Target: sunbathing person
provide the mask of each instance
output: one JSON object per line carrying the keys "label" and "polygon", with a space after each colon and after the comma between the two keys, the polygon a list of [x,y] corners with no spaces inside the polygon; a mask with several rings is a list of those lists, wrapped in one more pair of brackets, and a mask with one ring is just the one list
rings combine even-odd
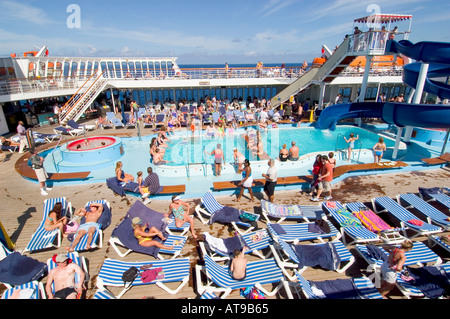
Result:
{"label": "sunbathing person", "polygon": [[230,269],[229,267],[231,277],[236,280],[244,280],[246,276],[247,259],[245,256],[245,251],[248,249],[245,247],[241,250],[237,250],[239,249],[234,250],[233,257],[230,264]]}
{"label": "sunbathing person", "polygon": [[10,146],[14,147],[16,146],[20,146],[20,143],[15,142],[2,136],[0,139],[0,145],[6,146]]}
{"label": "sunbathing person", "polygon": [[[189,212],[190,206],[186,203],[180,199],[181,198],[177,195],[173,195],[172,198],[172,202],[169,206],[169,213],[165,215],[168,217],[172,213],[175,219],[175,223],[176,227],[181,228],[184,223],[185,222],[189,222],[192,235],[195,239],[197,236],[194,229],[194,222],[193,217],[189,216]],[[186,210],[183,208],[186,207]]]}
{"label": "sunbathing person", "polygon": [[130,182],[134,182],[134,177],[130,174],[125,173],[122,169],[123,165],[124,164],[120,161],[118,161],[115,168],[116,176],[118,181],[126,183]]}
{"label": "sunbathing person", "polygon": [[90,203],[90,211],[86,211],[85,218],[85,223],[80,225],[76,234],[73,241],[70,246],[65,249],[69,251],[73,251],[76,246],[80,241],[86,233],[88,236],[86,248],[90,250],[90,244],[92,240],[94,233],[100,228],[100,224],[97,223],[103,212],[103,203]]}
{"label": "sunbathing person", "polygon": [[[154,237],[157,236],[162,240],[166,240],[161,231],[154,227],[155,226],[149,227],[148,223],[144,223],[141,218],[135,216],[132,220],[132,226],[134,235],[138,241],[141,246],[150,247],[155,246],[162,249],[171,250],[173,249],[173,246],[168,246],[164,245],[160,242],[154,240]],[[148,232],[145,230],[149,228]]]}
{"label": "sunbathing person", "polygon": [[[46,287],[46,292],[49,299],[76,299],[77,295],[81,295],[84,287],[85,273],[81,267],[71,261],[66,254],[57,254],[53,259],[58,266],[49,272]],[[78,274],[79,278],[78,283],[75,283],[75,274]],[[55,293],[53,294],[52,284],[54,284],[54,289]]]}
{"label": "sunbathing person", "polygon": [[62,213],[62,209],[63,207],[61,202],[57,202],[52,209],[48,214],[48,215],[45,222],[44,227],[46,231],[51,231],[57,228],[59,228],[59,229],[63,235],[67,221],[67,217],[61,217]]}

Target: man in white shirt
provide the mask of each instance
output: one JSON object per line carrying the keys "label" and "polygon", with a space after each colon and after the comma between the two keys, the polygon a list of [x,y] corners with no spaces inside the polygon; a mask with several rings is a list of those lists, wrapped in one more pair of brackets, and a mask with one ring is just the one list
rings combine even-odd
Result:
{"label": "man in white shirt", "polygon": [[261,175],[266,179],[266,181],[264,186],[264,190],[269,199],[269,201],[273,203],[274,197],[274,190],[277,183],[277,170],[274,159],[270,159],[268,162],[269,167],[266,173]]}

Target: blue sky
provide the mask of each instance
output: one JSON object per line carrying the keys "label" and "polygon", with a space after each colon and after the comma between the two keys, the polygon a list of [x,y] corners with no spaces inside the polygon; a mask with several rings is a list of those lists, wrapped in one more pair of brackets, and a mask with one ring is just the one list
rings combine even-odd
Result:
{"label": "blue sky", "polygon": [[[48,45],[51,56],[157,56],[178,57],[178,64],[226,63],[255,63],[260,60],[266,63],[300,63],[304,60],[310,61],[321,54],[321,47],[324,43],[331,49],[340,44],[346,34],[352,32],[353,20],[373,13],[374,7],[382,13],[413,14],[411,41],[441,41],[450,42],[450,0],[324,0],[320,1],[302,0],[173,0],[158,1],[74,0],[69,1],[61,0],[0,0],[0,56],[6,56],[14,52],[19,53],[30,50],[37,46]],[[80,20],[80,28],[68,28],[67,21],[75,11],[66,12],[69,4],[76,4],[80,9]]]}

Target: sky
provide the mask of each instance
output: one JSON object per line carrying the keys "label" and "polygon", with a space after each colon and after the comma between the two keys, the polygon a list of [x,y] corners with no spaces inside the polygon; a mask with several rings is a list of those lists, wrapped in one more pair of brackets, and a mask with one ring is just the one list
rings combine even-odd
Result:
{"label": "sky", "polygon": [[[323,43],[332,49],[341,43],[345,35],[353,32],[354,19],[377,13],[409,14],[413,15],[410,39],[413,43],[424,40],[450,42],[450,1],[444,0],[293,0],[130,0],[69,0],[0,0],[0,56],[8,56],[12,53],[20,53],[47,45],[51,56],[141,57],[178,57],[177,64],[230,64],[253,63],[301,63],[305,60],[310,61],[320,55]],[[409,23],[399,23],[400,30],[408,29]]]}

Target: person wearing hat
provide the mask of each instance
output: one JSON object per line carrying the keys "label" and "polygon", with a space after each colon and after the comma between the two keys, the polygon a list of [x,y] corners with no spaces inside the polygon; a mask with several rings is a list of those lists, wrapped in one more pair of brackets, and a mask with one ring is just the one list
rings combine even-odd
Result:
{"label": "person wearing hat", "polygon": [[[49,299],[76,299],[79,294],[80,296],[84,288],[85,272],[80,266],[72,262],[72,260],[65,254],[57,254],[51,259],[56,263],[57,267],[52,269],[49,273],[46,285],[46,292]],[[75,284],[75,276],[78,273],[79,279]],[[55,286],[53,290],[52,284]]]}
{"label": "person wearing hat", "polygon": [[[197,238],[194,228],[194,220],[189,214],[190,209],[190,205],[181,200],[180,196],[176,195],[172,195],[172,201],[169,206],[169,213],[165,217],[169,217],[172,213],[175,219],[175,223],[176,227],[180,228],[186,222],[190,223],[190,228],[193,238]],[[185,209],[186,206],[186,211]]]}
{"label": "person wearing hat", "polygon": [[[166,240],[161,231],[159,231],[155,226],[149,227],[148,223],[144,224],[143,220],[139,217],[134,217],[132,220],[132,226],[134,235],[138,241],[140,245],[146,247],[150,247],[155,246],[161,249],[172,250],[174,246],[167,246],[158,241],[154,240],[154,236],[158,236],[162,241]],[[149,228],[148,233],[145,229]]]}

